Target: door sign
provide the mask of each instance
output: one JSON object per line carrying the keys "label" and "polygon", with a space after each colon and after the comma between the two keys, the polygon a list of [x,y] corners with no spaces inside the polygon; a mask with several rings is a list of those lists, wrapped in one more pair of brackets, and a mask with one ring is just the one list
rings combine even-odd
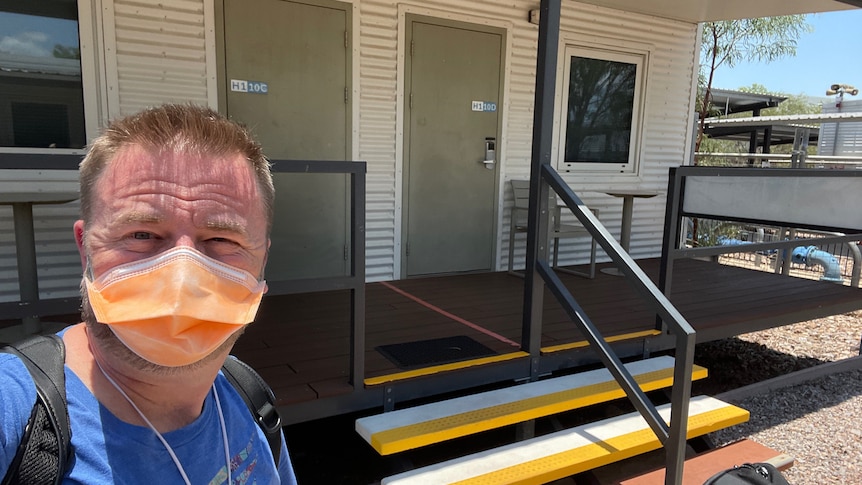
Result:
{"label": "door sign", "polygon": [[496,112],[497,108],[497,104],[493,102],[481,101],[477,101],[473,100],[471,104],[472,111],[481,112]]}
{"label": "door sign", "polygon": [[268,90],[268,86],[265,82],[231,79],[230,84],[230,90],[234,92],[239,92],[255,94],[267,94]]}

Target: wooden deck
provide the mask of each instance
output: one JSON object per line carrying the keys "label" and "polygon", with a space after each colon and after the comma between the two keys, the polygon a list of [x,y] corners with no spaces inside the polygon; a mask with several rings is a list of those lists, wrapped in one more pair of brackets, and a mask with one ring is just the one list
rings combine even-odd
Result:
{"label": "wooden deck", "polygon": [[[401,371],[377,350],[376,346],[466,334],[500,354],[516,351],[521,335],[523,280],[503,272],[403,280],[384,283],[369,283],[366,288],[366,378]],[[345,291],[266,297],[257,322],[250,326],[236,347],[235,354],[258,369],[274,389],[282,405],[306,404],[347,394],[354,390],[347,380],[349,369],[349,293]],[[701,342],[862,308],[861,290],[828,283],[781,276],[693,260],[679,260],[674,267],[672,301],[697,332]],[[598,272],[594,280],[563,274],[559,275],[605,337],[654,328],[655,316],[623,278]],[[542,342],[543,347],[583,340],[551,295],[545,291]],[[659,264],[657,259],[638,260],[643,270],[656,281]]]}
{"label": "wooden deck", "polygon": [[[348,381],[350,367],[349,291],[336,291],[316,293],[266,296],[256,322],[249,326],[235,348],[235,354],[256,368],[272,386],[288,424],[381,406],[393,391],[397,401],[426,397],[449,391],[529,376],[530,362],[525,356],[497,365],[492,376],[487,365],[481,370],[458,371],[398,384],[394,391],[382,385],[352,386]],[[377,346],[455,336],[468,336],[501,355],[518,351],[521,334],[523,279],[501,272],[391,281],[366,284],[365,379],[403,371],[377,350]],[[680,260],[675,263],[671,301],[697,331],[697,340],[702,342],[836,314],[862,309],[862,290],[830,283],[787,277],[703,261]],[[605,337],[655,329],[655,315],[623,278],[598,272],[594,280],[558,273],[587,314]],[[547,290],[544,296],[542,349],[584,340]],[[588,348],[542,354],[543,373],[576,367],[597,360]],[[654,352],[669,348],[674,344],[667,336],[634,339],[625,343],[625,356],[638,357],[646,348]],[[655,281],[659,270],[659,259],[637,260],[642,269]],[[71,323],[79,321],[76,314],[49,317],[46,321]],[[18,323],[0,318],[0,328]],[[68,312],[78,303],[64,306]]]}

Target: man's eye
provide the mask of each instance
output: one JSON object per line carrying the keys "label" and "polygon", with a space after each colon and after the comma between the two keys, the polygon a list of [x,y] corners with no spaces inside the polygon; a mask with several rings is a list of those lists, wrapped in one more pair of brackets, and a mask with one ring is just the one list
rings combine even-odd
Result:
{"label": "man's eye", "polygon": [[212,242],[223,243],[232,244],[236,244],[233,240],[225,238],[220,237],[216,237],[211,239]]}
{"label": "man's eye", "polygon": [[145,232],[136,232],[131,236],[135,239],[142,240],[152,239],[152,235],[149,233]]}

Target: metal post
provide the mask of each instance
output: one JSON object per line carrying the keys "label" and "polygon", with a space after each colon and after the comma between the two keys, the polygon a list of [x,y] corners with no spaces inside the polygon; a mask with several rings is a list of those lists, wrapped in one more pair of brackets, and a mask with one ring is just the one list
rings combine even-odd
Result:
{"label": "metal post", "polygon": [[354,393],[364,390],[365,360],[365,336],[366,332],[365,323],[365,255],[366,243],[365,239],[366,199],[366,190],[365,171],[364,166],[361,171],[357,171],[350,174],[350,180],[352,200],[350,209],[351,229],[351,250],[350,273],[353,279],[353,288],[351,288],[351,341],[350,358],[351,366],[349,380],[354,388]]}
{"label": "metal post", "polygon": [[32,212],[32,203],[13,203],[13,217],[15,229],[15,234],[18,276],[19,283],[20,301],[25,304],[30,304],[34,312],[30,315],[22,318],[22,329],[25,335],[35,334],[41,332],[41,325],[35,307],[39,299],[39,294],[37,270],[37,262],[35,250],[35,243],[34,226]]}
{"label": "metal post", "polygon": [[[669,168],[667,199],[666,198],[665,220],[658,286],[665,296],[669,297],[671,292],[672,276],[672,270],[674,263],[674,252],[679,248],[682,219],[680,215],[680,198],[682,179],[677,174],[677,167]],[[657,328],[661,329],[661,319],[657,320]]]}
{"label": "metal post", "polygon": [[[529,352],[534,362],[538,359],[540,352],[543,297],[543,283],[540,275],[536,270],[536,263],[539,256],[547,260],[548,208],[548,185],[541,180],[541,165],[550,165],[551,157],[557,59],[558,53],[561,0],[542,0],[540,7],[534,111],[532,142],[530,190],[528,217],[527,247],[522,328],[522,347]],[[531,365],[531,376],[534,380],[538,375],[537,365]]]}
{"label": "metal post", "polygon": [[683,476],[691,390],[692,384],[691,380],[696,338],[694,332],[686,332],[679,329],[674,329],[677,333],[675,355],[674,379],[671,394],[671,414],[669,435],[665,444],[666,462],[665,485],[678,485],[682,483]]}

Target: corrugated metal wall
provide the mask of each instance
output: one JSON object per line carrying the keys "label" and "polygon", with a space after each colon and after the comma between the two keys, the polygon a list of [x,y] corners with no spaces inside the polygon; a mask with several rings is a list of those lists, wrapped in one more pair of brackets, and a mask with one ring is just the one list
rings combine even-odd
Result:
{"label": "corrugated metal wall", "polygon": [[[358,129],[358,151],[353,158],[368,161],[366,251],[368,280],[398,279],[400,250],[401,133],[398,88],[401,65],[399,61],[399,10],[466,21],[485,22],[508,28],[508,68],[504,104],[504,135],[499,152],[501,163],[501,191],[498,254],[499,269],[507,264],[508,218],[512,195],[507,180],[529,176],[537,26],[528,22],[528,10],[537,8],[536,1],[481,1],[433,0],[413,6],[382,0],[358,1],[358,60],[353,67],[359,70]],[[668,167],[684,163],[691,116],[689,112],[697,26],[565,1],[562,36],[571,42],[613,46],[628,45],[648,54],[645,101],[641,141],[640,180],[570,173],[564,176],[588,204],[600,210],[600,219],[616,234],[620,227],[621,201],[600,193],[603,188],[623,186],[665,191]],[[109,108],[102,118],[130,113],[148,105],[169,101],[188,101],[210,104],[208,85],[205,18],[213,4],[202,0],[163,0],[156,4],[123,0],[104,0],[105,64]],[[39,209],[37,240],[40,245],[40,275],[43,297],[66,296],[77,293],[79,264],[70,233],[77,207]],[[636,201],[631,249],[635,257],[656,256],[660,251],[665,197]],[[11,211],[0,207],[0,244],[4,247],[0,263],[0,300],[8,301],[18,299],[14,252],[10,249]],[[566,245],[561,258],[564,262],[583,261],[585,245]],[[523,257],[523,243],[519,243],[519,257]]]}
{"label": "corrugated metal wall", "polygon": [[[820,127],[818,147],[818,155],[850,155],[857,156],[862,154],[862,122],[846,122],[842,123],[822,123]],[[862,100],[844,100],[840,109],[833,102],[823,103],[822,113],[841,113],[862,112]]]}
{"label": "corrugated metal wall", "polygon": [[[564,176],[588,204],[600,209],[600,218],[616,234],[620,229],[621,201],[600,193],[602,189],[623,186],[666,191],[667,168],[684,163],[691,116],[689,110],[697,26],[570,2],[563,2],[562,34],[572,42],[596,46],[605,44],[617,49],[624,44],[649,53],[640,161],[642,167],[639,181],[612,175],[584,177],[578,173]],[[368,260],[368,279],[398,279],[396,259],[400,254],[399,216],[401,163],[397,94],[400,64],[397,57],[398,49],[399,5],[392,2],[380,0],[360,2],[360,95],[359,158],[369,163]],[[529,173],[536,50],[538,27],[528,22],[528,11],[538,6],[534,1],[511,2],[438,0],[423,2],[411,12],[462,20],[481,19],[510,25],[510,57],[505,105],[508,109],[501,149],[501,214],[498,244],[499,268],[506,267],[508,254],[508,219],[512,196],[507,180],[527,177]],[[652,199],[636,200],[631,249],[636,258],[660,254],[665,199],[663,195]],[[560,258],[564,262],[583,261],[587,244],[566,244]],[[523,258],[523,239],[519,239],[516,258]]]}
{"label": "corrugated metal wall", "polygon": [[208,101],[204,6],[204,0],[161,0],[156,3],[122,0],[103,0],[108,14],[104,18],[107,52],[108,86],[112,116],[129,114],[151,105],[172,101],[185,102],[207,105]]}

